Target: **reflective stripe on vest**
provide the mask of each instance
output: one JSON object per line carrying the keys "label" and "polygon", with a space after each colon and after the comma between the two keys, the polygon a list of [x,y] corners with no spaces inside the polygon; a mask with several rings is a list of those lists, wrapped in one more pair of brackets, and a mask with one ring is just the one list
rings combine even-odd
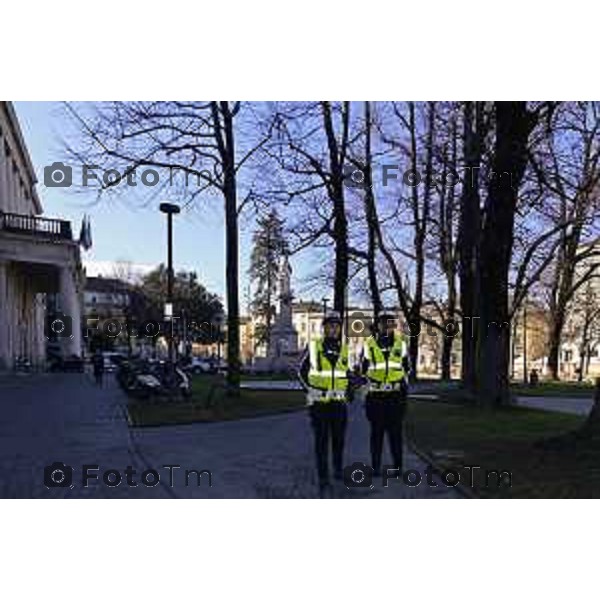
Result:
{"label": "reflective stripe on vest", "polygon": [[[348,383],[347,377],[348,361],[348,345],[342,344],[340,349],[340,353],[336,364],[332,365],[324,352],[322,339],[310,342],[309,351],[310,368],[308,376],[308,382],[309,386],[316,389],[325,391],[338,390],[346,390]],[[333,370],[333,382],[332,379],[332,368]]]}
{"label": "reflective stripe on vest", "polygon": [[394,336],[394,343],[389,352],[386,373],[386,363],[384,354],[379,345],[374,337],[367,338],[366,347],[368,353],[369,367],[367,373],[367,377],[372,381],[379,383],[393,383],[401,381],[405,376],[404,368],[402,362],[405,351],[405,344],[402,338],[398,336]]}

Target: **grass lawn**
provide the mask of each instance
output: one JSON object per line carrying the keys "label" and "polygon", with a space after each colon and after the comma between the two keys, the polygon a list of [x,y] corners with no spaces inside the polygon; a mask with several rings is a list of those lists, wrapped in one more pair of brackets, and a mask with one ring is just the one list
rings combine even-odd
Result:
{"label": "grass lawn", "polygon": [[558,381],[543,381],[534,387],[520,383],[515,383],[511,384],[511,389],[516,395],[527,396],[542,396],[589,397],[593,396],[594,391],[594,387],[593,383]]}
{"label": "grass lawn", "polygon": [[210,422],[269,415],[299,409],[305,406],[305,394],[300,391],[278,391],[241,389],[239,398],[227,397],[223,376],[202,375],[192,378],[192,395],[188,402],[165,402],[155,403],[130,400],[128,408],[132,426],[153,426],[179,424],[195,422]]}
{"label": "grass lawn", "polygon": [[[431,456],[444,468],[454,468],[459,471],[463,483],[470,484],[470,472],[463,465],[475,465],[482,468],[474,470],[474,492],[481,497],[526,497],[553,498],[600,497],[600,442],[577,443],[557,449],[541,448],[535,442],[567,433],[577,428],[585,420],[582,416],[549,412],[517,407],[507,407],[492,411],[470,406],[411,401],[407,412],[406,433],[420,450]],[[486,488],[485,470],[511,471],[512,487],[496,485],[497,477],[491,474]]]}
{"label": "grass lawn", "polygon": [[263,374],[257,373],[252,375],[248,374],[242,374],[242,381],[287,381],[296,380],[296,377],[291,373],[281,373]]}

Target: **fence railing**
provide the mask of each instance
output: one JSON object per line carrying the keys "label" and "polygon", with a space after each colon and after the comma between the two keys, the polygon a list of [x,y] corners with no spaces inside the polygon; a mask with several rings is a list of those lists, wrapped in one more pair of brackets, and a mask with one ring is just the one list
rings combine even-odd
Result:
{"label": "fence railing", "polygon": [[65,240],[72,240],[71,222],[67,221],[55,219],[51,219],[14,213],[0,212],[0,231],[4,231],[28,235]]}

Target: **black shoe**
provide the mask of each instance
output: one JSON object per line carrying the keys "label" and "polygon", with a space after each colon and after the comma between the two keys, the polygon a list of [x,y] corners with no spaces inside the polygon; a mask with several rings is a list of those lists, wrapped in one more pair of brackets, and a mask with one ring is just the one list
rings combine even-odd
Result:
{"label": "black shoe", "polygon": [[319,496],[322,498],[327,497],[329,490],[331,489],[331,485],[329,481],[325,481],[320,481],[319,484]]}

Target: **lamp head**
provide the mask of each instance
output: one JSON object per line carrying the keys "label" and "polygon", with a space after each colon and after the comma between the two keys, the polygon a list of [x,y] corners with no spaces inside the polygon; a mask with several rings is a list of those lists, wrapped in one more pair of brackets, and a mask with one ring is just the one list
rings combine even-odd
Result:
{"label": "lamp head", "polygon": [[178,205],[166,202],[164,202],[159,205],[159,210],[164,213],[167,214],[176,214],[180,213],[180,208]]}

